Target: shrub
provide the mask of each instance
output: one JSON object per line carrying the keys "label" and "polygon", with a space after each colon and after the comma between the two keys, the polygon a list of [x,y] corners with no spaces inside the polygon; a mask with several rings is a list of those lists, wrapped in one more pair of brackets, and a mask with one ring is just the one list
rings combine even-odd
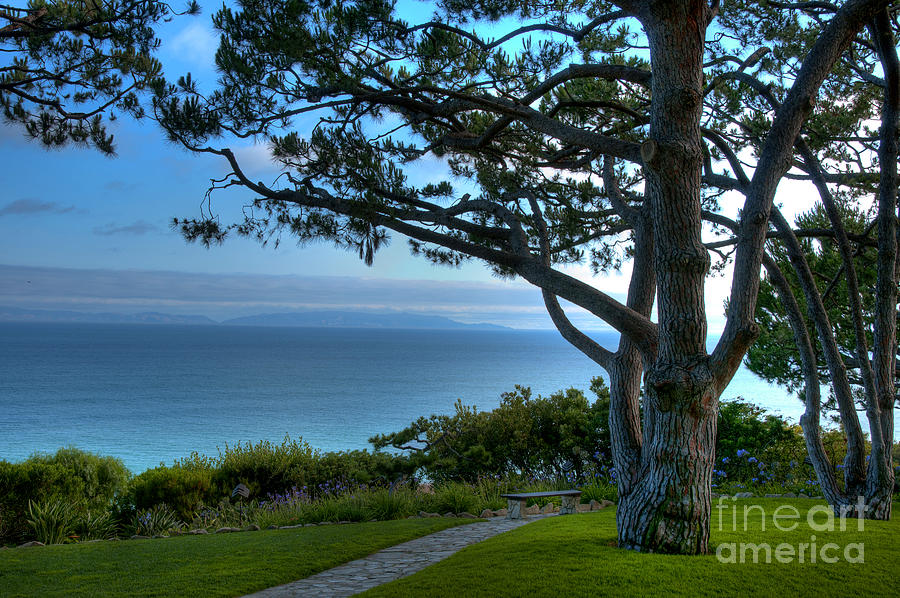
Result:
{"label": "shrub", "polygon": [[49,503],[57,500],[99,510],[107,508],[125,492],[131,475],[119,459],[101,456],[73,448],[64,448],[51,455],[37,454],[20,463],[0,462],[0,538],[1,542],[19,542],[31,536],[32,531],[27,522],[29,500],[39,500]]}
{"label": "shrub", "polygon": [[176,513],[164,504],[159,504],[148,510],[137,513],[133,520],[131,527],[134,534],[150,536],[166,535],[173,531],[179,531],[184,525]]}
{"label": "shrub", "polygon": [[414,494],[410,489],[399,488],[392,491],[387,489],[377,489],[360,494],[365,504],[367,514],[366,519],[390,520],[405,517],[413,514],[417,511]]}
{"label": "shrub", "polygon": [[28,518],[27,522],[37,540],[45,544],[61,544],[68,540],[70,535],[74,534],[76,518],[76,507],[70,503],[60,500],[46,501],[37,503],[29,500],[27,510]]}
{"label": "shrub", "polygon": [[446,482],[435,485],[434,494],[426,497],[427,510],[439,513],[451,512],[456,513],[466,512],[477,514],[486,507],[485,503],[477,497],[472,486],[462,482]]}
{"label": "shrub", "polygon": [[458,401],[453,415],[434,415],[420,418],[402,431],[370,438],[370,442],[378,449],[389,446],[409,453],[409,463],[435,482],[457,480],[476,481],[479,477],[521,475],[527,477],[558,478],[570,473],[580,480],[588,469],[608,461],[610,444],[608,427],[609,391],[601,378],[594,378],[591,389],[598,399],[591,404],[581,391],[573,388],[544,397],[532,398],[530,389],[517,386],[514,391],[502,394],[500,406],[489,412],[481,412]]}
{"label": "shrub", "polygon": [[117,527],[116,515],[108,510],[93,510],[86,509],[76,517],[73,527],[74,534],[80,541],[91,540],[106,540],[116,537]]}
{"label": "shrub", "polygon": [[189,468],[179,465],[171,467],[162,466],[148,470],[133,479],[131,494],[134,507],[138,510],[145,511],[163,503],[183,520],[190,521],[203,504],[216,504],[221,497],[216,495],[212,481],[214,472],[210,469],[196,468]]}
{"label": "shrub", "polygon": [[591,500],[601,501],[606,500],[613,502],[618,502],[617,488],[615,484],[602,480],[596,480],[581,487],[582,492],[581,501],[588,502]]}

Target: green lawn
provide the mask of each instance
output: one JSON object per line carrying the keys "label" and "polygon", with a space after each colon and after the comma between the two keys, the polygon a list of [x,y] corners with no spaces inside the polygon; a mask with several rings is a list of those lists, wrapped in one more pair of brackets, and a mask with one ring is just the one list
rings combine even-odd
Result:
{"label": "green lawn", "polygon": [[[365,592],[366,598],[421,596],[473,597],[524,596],[534,597],[587,596],[839,596],[900,595],[896,577],[900,569],[900,521],[864,523],[864,531],[857,531],[856,519],[849,522],[846,531],[815,531],[808,526],[805,518],[813,502],[805,500],[750,499],[738,501],[736,519],[730,507],[736,503],[728,500],[719,529],[719,511],[713,510],[712,544],[722,546],[723,557],[728,556],[728,545],[735,543],[740,561],[740,543],[769,544],[773,549],[782,542],[794,546],[794,560],[787,564],[771,563],[752,563],[752,551],[744,552],[746,563],[721,563],[716,556],[690,557],[642,554],[616,549],[615,514],[612,509],[593,513],[545,519],[475,545],[415,575]],[[771,516],[777,506],[785,503],[796,507],[801,518],[795,532],[776,531]],[[863,563],[846,562],[844,552],[848,544],[863,544]],[[743,507],[751,504],[763,506],[769,515],[763,532],[761,515],[756,507],[747,515],[748,532],[743,532]],[[804,549],[804,563],[799,562],[800,543],[812,544],[811,536],[815,536],[817,563],[810,563],[809,546]],[[826,558],[839,557],[838,563],[822,563],[820,548],[827,543],[838,544],[838,550],[826,549]],[[816,514],[815,524],[825,524],[825,514]],[[788,527],[793,521],[780,518],[781,527]],[[858,558],[858,552],[851,548],[850,558]],[[737,531],[732,530],[734,518],[737,522]]]}
{"label": "green lawn", "polygon": [[438,518],[406,520],[200,536],[183,536],[164,539],[63,545],[0,551],[0,597],[20,596],[237,596],[300,579],[345,562],[361,558],[380,549],[463,523],[468,520]]}
{"label": "green lawn", "polygon": [[[900,560],[900,521],[865,523],[861,532],[853,519],[844,531],[820,531],[808,527],[806,516],[814,502],[806,500],[750,499],[723,503],[727,508],[713,511],[712,544],[726,555],[748,562],[722,563],[717,556],[687,557],[640,554],[615,548],[615,514],[613,510],[544,519],[475,545],[415,575],[366,592],[367,597],[447,596],[519,597],[672,595],[777,596],[836,596],[899,595],[895,580]],[[60,546],[0,551],[0,596],[236,596],[299,579],[397,543],[465,522],[438,518],[204,536]],[[790,563],[765,562],[753,563],[753,551],[741,551],[741,542],[794,550]],[[780,510],[782,527],[797,523],[795,531],[777,531],[772,518],[777,506],[795,508],[800,520],[789,520],[790,510]],[[823,556],[838,558],[836,563],[823,562],[821,548],[832,543]],[[826,513],[818,513],[813,523],[825,526]],[[809,544],[816,543],[816,563],[811,562]],[[798,553],[801,544],[807,544],[801,564]],[[765,531],[759,506],[766,510]],[[744,507],[752,508],[745,519]]]}

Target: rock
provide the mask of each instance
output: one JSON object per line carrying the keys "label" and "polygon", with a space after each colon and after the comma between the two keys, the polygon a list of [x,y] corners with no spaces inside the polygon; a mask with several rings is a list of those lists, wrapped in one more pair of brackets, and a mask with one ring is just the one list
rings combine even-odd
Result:
{"label": "rock", "polygon": [[615,503],[611,501],[604,499],[600,501],[599,505],[599,509],[601,509],[601,510],[606,508],[615,506]]}
{"label": "rock", "polygon": [[817,500],[823,500],[824,498],[824,496],[820,495],[815,495],[817,496],[813,496],[812,499]]}
{"label": "rock", "polygon": [[539,508],[537,504],[526,507],[526,508],[524,512],[525,515],[536,515],[540,514],[540,506]]}
{"label": "rock", "polygon": [[278,529],[295,529],[300,528],[305,526],[302,524],[297,524],[295,525],[283,526],[279,526]]}
{"label": "rock", "polygon": [[791,492],[787,492],[789,493],[782,494],[782,498],[795,498],[798,496],[797,495]]}
{"label": "rock", "polygon": [[508,512],[508,508],[501,508],[501,509],[493,511],[493,515],[496,517],[503,517],[507,516]]}
{"label": "rock", "polygon": [[753,493],[749,492],[741,492],[735,494],[735,498],[741,499],[744,498],[751,498],[753,497]]}
{"label": "rock", "polygon": [[494,516],[494,512],[490,509],[484,509],[479,517],[484,518],[490,518]]}
{"label": "rock", "polygon": [[600,503],[593,499],[589,501],[590,510],[593,511],[600,510],[601,508]]}
{"label": "rock", "polygon": [[235,527],[221,527],[215,531],[216,534],[225,533],[230,533],[241,532],[242,530],[241,528]]}
{"label": "rock", "polygon": [[576,512],[579,513],[583,513],[588,512],[592,509],[591,508],[590,504],[582,504],[580,503],[576,505]]}
{"label": "rock", "polygon": [[798,498],[805,499],[809,499],[810,497],[804,493],[800,493],[798,496]]}
{"label": "rock", "polygon": [[452,512],[448,511],[447,513],[443,514],[443,517],[448,518],[455,518],[456,516],[456,514]]}
{"label": "rock", "polygon": [[336,522],[328,521],[323,521],[317,524],[321,526],[326,525],[332,525]]}
{"label": "rock", "polygon": [[457,517],[462,518],[471,519],[475,519],[479,518],[475,515],[471,513],[465,511],[458,514]]}
{"label": "rock", "polygon": [[318,525],[315,523],[307,523],[305,524],[299,525],[296,527],[314,527]]}
{"label": "rock", "polygon": [[44,546],[45,544],[41,542],[37,541],[30,541],[22,544],[17,547],[20,548],[24,548],[40,546]]}
{"label": "rock", "polygon": [[131,540],[151,539],[150,536],[142,535],[135,534],[130,537]]}
{"label": "rock", "polygon": [[278,526],[273,524],[273,525],[268,526],[267,529],[271,530],[278,529]]}
{"label": "rock", "polygon": [[781,498],[782,496],[781,494],[777,494],[771,493],[773,494],[765,494],[765,498]]}
{"label": "rock", "polygon": [[436,513],[431,513],[423,511],[419,511],[418,516],[424,518],[429,518],[440,517],[440,514]]}
{"label": "rock", "polygon": [[259,525],[255,524],[249,524],[245,529],[245,531],[259,531],[260,529]]}
{"label": "rock", "polygon": [[344,525],[342,524],[348,524],[352,523],[351,521],[347,520],[343,520],[338,522],[338,524]]}
{"label": "rock", "polygon": [[540,513],[543,514],[549,514],[554,512],[554,504],[552,503],[547,503],[544,507],[540,509]]}

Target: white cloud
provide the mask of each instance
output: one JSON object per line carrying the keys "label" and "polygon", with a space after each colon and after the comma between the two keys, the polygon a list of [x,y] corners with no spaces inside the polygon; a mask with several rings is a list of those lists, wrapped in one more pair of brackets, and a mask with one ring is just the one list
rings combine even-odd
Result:
{"label": "white cloud", "polygon": [[172,38],[167,48],[168,52],[178,57],[183,64],[195,66],[192,70],[211,68],[214,64],[214,58],[219,42],[218,36],[210,26],[207,19],[191,19],[189,24]]}

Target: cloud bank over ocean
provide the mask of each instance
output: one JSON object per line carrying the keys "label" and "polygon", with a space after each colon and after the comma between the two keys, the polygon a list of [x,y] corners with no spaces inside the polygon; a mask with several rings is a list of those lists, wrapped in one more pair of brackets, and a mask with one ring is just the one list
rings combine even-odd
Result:
{"label": "cloud bank over ocean", "polygon": [[[545,311],[538,290],[524,283],[500,281],[472,282],[345,277],[250,274],[218,274],[165,271],[51,268],[0,265],[0,305],[32,309],[58,309],[93,312],[132,313],[142,311],[155,311],[183,315],[204,315],[217,320],[264,313],[330,309],[352,311],[397,311],[442,316],[466,323],[492,323],[515,328],[548,329],[553,327]],[[571,305],[567,310],[573,322],[595,329],[605,329],[595,317]]]}

